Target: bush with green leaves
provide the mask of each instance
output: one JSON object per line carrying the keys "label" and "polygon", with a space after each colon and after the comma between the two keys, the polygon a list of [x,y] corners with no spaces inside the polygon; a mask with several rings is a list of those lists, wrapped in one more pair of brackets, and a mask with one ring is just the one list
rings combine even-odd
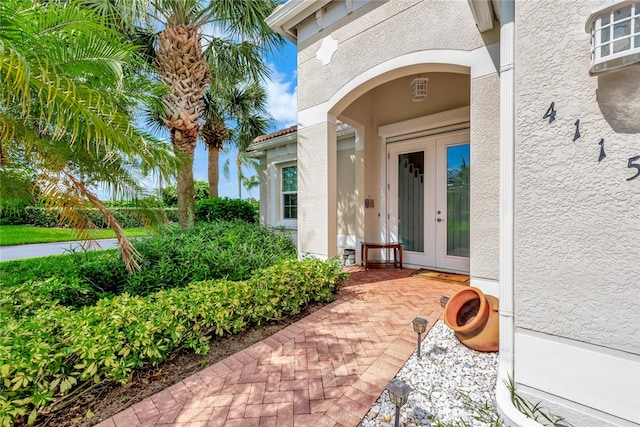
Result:
{"label": "bush with green leaves", "polygon": [[[166,206],[177,206],[177,185],[172,185],[162,188],[162,203]],[[209,185],[206,181],[194,180],[194,197],[196,202],[203,199],[210,197],[209,189]]]}
{"label": "bush with green leaves", "polygon": [[295,244],[285,233],[256,224],[249,224],[242,222],[219,222],[199,225],[187,231],[176,227],[169,227],[151,236],[134,240],[134,245],[141,256],[140,270],[133,274],[128,274],[121,257],[116,251],[79,251],[60,256],[0,263],[0,276],[5,285],[17,285],[27,281],[45,280],[53,277],[74,287],[76,283],[92,293],[92,297],[84,296],[78,300],[68,299],[60,302],[75,307],[83,306],[87,301],[108,294],[119,294],[124,291],[134,295],[147,295],[160,290],[184,286],[193,281],[213,279],[245,280],[249,278],[254,270],[265,268],[282,260],[296,258],[297,250]]}
{"label": "bush with green leaves", "polygon": [[[59,220],[59,216],[57,212],[40,206],[19,206],[20,202],[19,199],[10,207],[0,209],[0,225],[31,225],[49,228],[62,226]],[[151,209],[144,210],[134,207],[114,207],[109,210],[123,228],[147,226],[145,218],[151,215],[158,217],[164,216],[170,222],[177,222],[178,217],[177,212],[177,208]],[[87,211],[88,216],[97,228],[108,228],[109,224],[101,213],[95,209],[91,209]]]}
{"label": "bush with green leaves", "polygon": [[257,272],[248,280],[235,282],[221,280],[197,282],[180,289],[173,289],[142,297],[125,294],[112,298],[100,300],[96,305],[73,310],[39,294],[34,296],[20,289],[20,299],[14,296],[11,289],[0,289],[0,319],[3,323],[0,338],[0,425],[10,425],[17,421],[35,422],[38,413],[51,412],[62,406],[91,384],[107,381],[125,384],[134,369],[157,365],[178,349],[191,349],[202,355],[208,351],[210,336],[239,332],[248,325],[297,313],[309,302],[330,302],[344,278],[338,262],[306,259],[301,261],[287,260]]}
{"label": "bush with green leaves", "polygon": [[26,214],[25,210],[27,205],[23,200],[19,199],[0,199],[0,225],[20,225],[24,223]]}
{"label": "bush with green leaves", "polygon": [[254,208],[252,204],[246,201],[238,199],[224,198],[217,197],[215,198],[208,198],[197,201],[195,205],[195,212],[196,220],[204,222],[227,221],[244,221],[249,223],[253,223],[257,222],[257,216]]}
{"label": "bush with green leaves", "polygon": [[158,290],[184,286],[192,281],[223,278],[231,280],[244,280],[250,277],[253,271],[270,266],[281,260],[295,258],[297,253],[295,243],[283,233],[257,224],[249,224],[242,222],[217,222],[200,224],[190,230],[169,229],[152,237],[138,240],[135,245],[142,257],[141,270],[134,275],[128,276],[124,291],[137,295],[147,295]]}

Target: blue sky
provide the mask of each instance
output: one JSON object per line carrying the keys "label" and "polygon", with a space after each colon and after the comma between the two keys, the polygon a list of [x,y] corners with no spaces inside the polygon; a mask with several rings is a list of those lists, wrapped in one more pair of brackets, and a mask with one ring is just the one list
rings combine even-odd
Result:
{"label": "blue sky", "polygon": [[[295,45],[288,41],[283,48],[268,58],[268,63],[272,73],[272,77],[267,83],[269,112],[275,121],[270,132],[296,124],[297,120],[297,54]],[[221,152],[219,161],[220,169],[219,194],[222,197],[228,197],[237,198],[237,175],[235,165],[235,151],[230,150]],[[198,180],[207,181],[207,152],[202,144],[197,145],[194,161],[194,179]],[[225,178],[223,172],[223,165],[230,156],[231,160],[230,179]],[[257,199],[259,195],[257,188],[252,190],[251,196]],[[243,199],[248,197],[247,191],[243,187],[242,192]],[[252,170],[245,170],[247,175],[255,174]]]}

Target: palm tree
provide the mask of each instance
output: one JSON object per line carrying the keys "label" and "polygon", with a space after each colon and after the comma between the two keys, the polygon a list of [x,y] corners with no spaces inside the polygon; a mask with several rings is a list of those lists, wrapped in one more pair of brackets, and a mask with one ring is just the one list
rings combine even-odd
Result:
{"label": "palm tree", "polygon": [[[219,167],[219,152],[224,146],[224,142],[230,142],[236,145],[239,151],[246,150],[247,143],[251,142],[255,136],[266,133],[269,123],[267,108],[267,94],[263,86],[257,82],[248,82],[240,80],[239,76],[231,76],[216,81],[216,86],[212,85],[205,95],[205,121],[201,134],[208,151],[208,173],[210,193],[210,197],[218,197]],[[239,189],[241,184],[241,173],[240,164],[244,161],[237,156],[236,161],[239,168],[238,181]]]}
{"label": "palm tree", "polygon": [[160,142],[135,127],[133,117],[134,105],[157,98],[160,91],[144,79],[133,78],[131,71],[144,65],[136,59],[136,49],[117,32],[106,27],[101,17],[86,8],[80,0],[57,2],[33,0],[3,0],[0,4],[0,156],[0,191],[17,182],[4,177],[16,176],[15,170],[31,170],[36,189],[47,207],[58,211],[61,220],[77,230],[79,238],[88,241],[88,229],[93,226],[85,209],[93,207],[102,213],[116,233],[124,260],[130,270],[136,267],[135,250],[123,233],[117,221],[97,196],[94,188],[99,185],[123,197],[134,198],[145,195],[137,173],[141,164],[148,164],[168,179],[170,170],[176,169],[175,155]]}
{"label": "palm tree", "polygon": [[[148,11],[142,18],[151,24],[146,28],[150,36],[160,27],[156,45],[152,36],[146,44],[154,46],[154,59],[159,79],[168,87],[168,93],[163,97],[164,111],[163,122],[167,126],[175,152],[185,158],[178,175],[178,205],[180,226],[185,227],[192,226],[194,218],[193,156],[205,106],[204,94],[209,84],[222,76],[241,74],[250,75],[256,80],[266,75],[267,69],[262,58],[265,52],[282,44],[283,39],[266,24],[265,19],[279,4],[279,0],[221,0],[204,2],[200,0],[130,0],[129,8],[119,7],[123,21],[135,22],[135,17],[142,23],[141,12]],[[109,3],[109,0],[85,0],[98,4]]]}
{"label": "palm tree", "polygon": [[244,177],[243,180],[243,185],[247,190],[249,194],[249,198],[252,198],[252,194],[251,192],[253,188],[257,187],[260,183],[259,179],[257,175],[252,175],[249,177]]}

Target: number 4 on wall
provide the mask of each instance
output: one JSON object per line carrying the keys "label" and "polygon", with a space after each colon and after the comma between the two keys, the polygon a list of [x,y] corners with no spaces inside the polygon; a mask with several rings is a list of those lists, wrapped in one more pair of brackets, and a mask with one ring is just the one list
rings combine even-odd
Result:
{"label": "number 4 on wall", "polygon": [[551,123],[555,120],[556,116],[556,112],[554,106],[554,102],[551,102],[550,106],[549,107],[543,117],[543,119],[549,118],[549,123]]}

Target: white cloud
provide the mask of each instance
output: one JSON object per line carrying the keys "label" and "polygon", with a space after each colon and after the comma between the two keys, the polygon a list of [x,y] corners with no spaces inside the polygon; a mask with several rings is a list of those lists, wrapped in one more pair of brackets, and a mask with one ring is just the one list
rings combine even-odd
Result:
{"label": "white cloud", "polygon": [[286,74],[278,72],[272,65],[273,74],[271,79],[265,82],[268,95],[268,110],[273,118],[277,123],[277,129],[289,127],[297,123],[297,86],[295,76],[289,79]]}

